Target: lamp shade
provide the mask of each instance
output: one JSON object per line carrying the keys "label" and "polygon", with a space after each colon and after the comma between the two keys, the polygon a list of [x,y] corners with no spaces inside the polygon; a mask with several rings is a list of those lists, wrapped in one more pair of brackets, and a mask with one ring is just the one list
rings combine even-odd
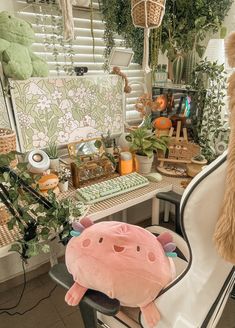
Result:
{"label": "lamp shade", "polygon": [[206,59],[211,62],[217,62],[218,65],[221,65],[225,63],[225,54],[224,39],[210,39],[206,48],[206,50],[203,56],[203,59]]}

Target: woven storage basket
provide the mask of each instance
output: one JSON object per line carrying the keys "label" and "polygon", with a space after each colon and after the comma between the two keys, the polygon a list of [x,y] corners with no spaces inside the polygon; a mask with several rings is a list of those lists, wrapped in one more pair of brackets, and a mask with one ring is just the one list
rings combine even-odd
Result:
{"label": "woven storage basket", "polygon": [[0,204],[0,225],[6,225],[8,222],[10,218],[9,212],[8,211],[5,206],[6,205]]}
{"label": "woven storage basket", "polygon": [[160,26],[165,12],[165,0],[133,0],[131,1],[132,7],[132,16],[133,24],[138,27],[147,28],[155,28]]}
{"label": "woven storage basket", "polygon": [[[8,153],[12,151],[16,151],[16,136],[15,132],[9,129],[1,128],[0,129],[0,154],[4,154]],[[13,169],[17,164],[18,162],[16,158],[15,160],[11,161],[10,165]]]}
{"label": "woven storage basket", "polygon": [[9,129],[0,128],[0,154],[3,153],[8,153],[16,150],[16,136],[15,132]]}

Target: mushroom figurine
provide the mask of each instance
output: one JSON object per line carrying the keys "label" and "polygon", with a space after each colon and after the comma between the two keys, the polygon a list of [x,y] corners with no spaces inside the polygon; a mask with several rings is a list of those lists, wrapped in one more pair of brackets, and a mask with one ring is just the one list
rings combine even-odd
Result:
{"label": "mushroom figurine", "polygon": [[170,119],[166,117],[160,117],[156,119],[155,119],[153,123],[153,125],[155,129],[155,133],[157,137],[166,136],[170,135],[169,134],[169,132],[172,126],[172,123]]}

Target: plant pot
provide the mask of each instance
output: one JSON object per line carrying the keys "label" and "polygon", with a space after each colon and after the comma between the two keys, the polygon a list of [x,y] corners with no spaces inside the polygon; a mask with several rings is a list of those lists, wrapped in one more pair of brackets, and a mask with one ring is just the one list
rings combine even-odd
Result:
{"label": "plant pot", "polygon": [[124,133],[126,132],[122,133],[118,139],[117,144],[121,149],[121,151],[129,151],[130,147],[130,145],[131,143],[126,140],[126,136],[130,134],[128,133]]}
{"label": "plant pot", "polygon": [[150,158],[146,157],[148,156],[144,156],[138,155],[136,153],[135,158],[137,162],[136,168],[137,172],[143,174],[147,174],[151,172],[152,165],[154,158],[154,156],[153,156]]}
{"label": "plant pot", "polygon": [[67,192],[68,191],[68,187],[69,185],[68,181],[60,181],[58,185],[60,190],[60,192]]}
{"label": "plant pot", "polygon": [[105,152],[109,154],[113,155],[114,151],[113,147],[107,147],[106,149],[105,147]]}
{"label": "plant pot", "polygon": [[50,169],[54,171],[58,171],[59,167],[59,158],[55,158],[57,159],[50,159]]}

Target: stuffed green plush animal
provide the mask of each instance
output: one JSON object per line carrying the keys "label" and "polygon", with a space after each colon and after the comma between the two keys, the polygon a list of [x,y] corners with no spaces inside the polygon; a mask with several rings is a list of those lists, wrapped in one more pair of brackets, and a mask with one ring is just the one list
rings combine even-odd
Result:
{"label": "stuffed green plush animal", "polygon": [[48,76],[48,66],[46,62],[42,59],[33,53],[30,47],[34,41],[35,36],[32,28],[30,24],[23,20],[19,18],[15,17],[11,14],[5,11],[0,12],[0,55],[4,73],[6,77],[22,80],[26,79],[32,76],[35,77],[44,77]]}

